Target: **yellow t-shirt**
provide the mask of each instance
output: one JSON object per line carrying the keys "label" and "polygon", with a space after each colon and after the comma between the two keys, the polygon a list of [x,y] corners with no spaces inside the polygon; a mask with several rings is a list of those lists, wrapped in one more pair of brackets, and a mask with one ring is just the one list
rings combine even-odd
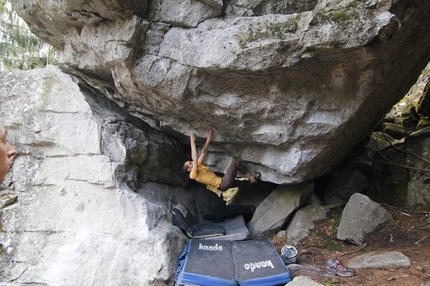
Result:
{"label": "yellow t-shirt", "polygon": [[217,176],[214,172],[207,167],[207,166],[203,165],[201,160],[198,160],[198,173],[194,172],[194,170],[191,170],[190,174],[190,178],[195,180],[200,183],[207,185],[210,190],[216,191],[219,187],[221,183],[222,179],[222,177]]}

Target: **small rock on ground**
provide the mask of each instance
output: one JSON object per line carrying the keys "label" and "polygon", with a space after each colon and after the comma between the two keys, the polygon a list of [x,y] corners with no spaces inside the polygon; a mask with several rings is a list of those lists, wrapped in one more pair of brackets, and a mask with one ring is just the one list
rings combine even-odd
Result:
{"label": "small rock on ground", "polygon": [[347,264],[348,268],[369,268],[390,269],[394,269],[402,267],[409,267],[411,264],[410,260],[408,257],[397,251],[388,252],[377,254],[374,252],[367,253],[356,257],[349,260]]}

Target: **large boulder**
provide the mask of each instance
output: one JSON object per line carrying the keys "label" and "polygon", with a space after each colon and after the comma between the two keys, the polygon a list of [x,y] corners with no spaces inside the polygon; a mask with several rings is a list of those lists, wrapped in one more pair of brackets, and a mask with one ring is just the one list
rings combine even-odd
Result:
{"label": "large boulder", "polygon": [[346,153],[368,134],[393,104],[403,97],[430,59],[430,2],[406,0],[285,1],[281,4],[276,1],[174,1],[62,0],[14,0],[13,7],[28,24],[34,33],[58,49],[59,61],[71,71],[79,75],[130,114],[141,119],[154,128],[188,143],[188,134],[192,129],[203,138],[208,127],[216,129],[210,153],[221,155],[207,158],[217,171],[223,171],[233,155],[247,162],[251,170],[260,170],[263,180],[279,184],[292,184],[314,179],[333,170],[343,159]]}
{"label": "large boulder", "polygon": [[189,191],[178,186],[181,177],[172,166],[181,166],[183,149],[179,143],[153,130],[141,122],[131,120],[124,114],[115,112],[115,107],[75,77],[61,72],[58,68],[50,67],[46,69],[21,72],[0,73],[0,118],[8,133],[8,139],[18,152],[17,156],[0,192],[0,248],[0,284],[65,285],[171,285],[176,266],[176,258],[188,240],[180,229],[172,225],[170,211],[177,203],[181,203],[200,218],[221,202],[215,194],[203,188],[192,187]]}

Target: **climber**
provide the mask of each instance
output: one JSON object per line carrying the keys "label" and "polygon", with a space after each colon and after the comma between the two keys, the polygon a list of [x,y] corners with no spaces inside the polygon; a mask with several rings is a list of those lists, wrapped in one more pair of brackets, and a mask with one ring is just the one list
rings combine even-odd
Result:
{"label": "climber", "polygon": [[11,158],[15,155],[17,154],[16,150],[12,147],[6,139],[6,137],[7,133],[2,124],[0,124],[0,140],[1,138],[0,147],[0,184],[5,178],[6,174],[10,172],[11,170],[12,162]]}
{"label": "climber", "polygon": [[[229,188],[238,187],[243,187],[250,184],[256,183],[259,176],[259,173],[255,175],[251,174],[243,164],[239,160],[235,159],[232,162],[223,177],[218,176],[206,166],[202,164],[209,147],[210,142],[213,136],[213,132],[211,128],[207,132],[207,138],[199,157],[197,157],[197,150],[195,142],[195,133],[191,131],[190,137],[192,161],[186,161],[183,167],[183,172],[189,172],[189,177],[198,182],[207,185],[210,190],[223,192],[228,190]],[[236,180],[236,174],[238,170],[249,179],[245,181]]]}

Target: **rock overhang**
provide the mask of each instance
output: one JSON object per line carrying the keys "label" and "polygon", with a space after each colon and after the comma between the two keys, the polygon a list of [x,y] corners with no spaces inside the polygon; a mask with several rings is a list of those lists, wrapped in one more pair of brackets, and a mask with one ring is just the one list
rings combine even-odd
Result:
{"label": "rock overhang", "polygon": [[[60,60],[131,114],[147,122],[154,128],[167,133],[179,133],[183,143],[188,144],[186,137],[193,129],[202,140],[208,127],[216,131],[208,163],[217,171],[223,171],[232,155],[246,162],[252,169],[261,171],[263,180],[281,184],[290,184],[313,179],[329,172],[342,160],[345,154],[359,142],[394,103],[403,96],[408,86],[430,57],[422,48],[430,46],[429,41],[422,39],[422,45],[413,59],[399,59],[401,50],[407,48],[410,39],[425,34],[425,20],[429,13],[429,4],[383,1],[342,1],[337,5],[316,3],[314,8],[287,14],[276,14],[266,7],[267,14],[249,17],[240,14],[237,10],[225,8],[225,17],[215,16],[202,10],[203,19],[197,24],[181,24],[166,18],[175,16],[167,13],[153,17],[158,11],[152,7],[145,7],[151,14],[150,19],[143,19],[133,10],[113,19],[111,15],[124,11],[112,9],[107,13],[101,1],[87,1],[90,8],[82,11],[102,15],[103,22],[79,21],[80,28],[66,26],[71,16],[58,16],[50,24],[45,16],[43,27],[36,24],[37,13],[30,16],[15,3],[18,13],[36,30],[57,35],[65,48],[60,51]],[[243,5],[249,12],[257,6],[248,3]],[[402,80],[395,72],[405,71]],[[47,8],[46,13],[54,13],[55,9]],[[409,13],[415,17],[400,17]],[[64,25],[53,25],[59,21]]]}

